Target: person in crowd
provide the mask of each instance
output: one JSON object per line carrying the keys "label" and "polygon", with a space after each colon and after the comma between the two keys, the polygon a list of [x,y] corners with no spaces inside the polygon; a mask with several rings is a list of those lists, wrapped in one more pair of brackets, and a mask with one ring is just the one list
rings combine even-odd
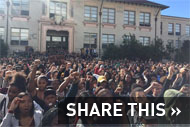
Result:
{"label": "person in crowd", "polygon": [[20,126],[26,126],[33,127],[33,126],[37,127],[39,126],[43,116],[42,117],[42,112],[39,110],[35,110],[34,105],[32,98],[28,93],[22,92],[16,97],[15,97],[11,103],[7,113],[2,122],[0,126],[7,126],[5,127],[11,126],[15,127]]}
{"label": "person in crowd", "polygon": [[0,70],[0,87],[1,89],[4,81],[3,73],[3,70]]}
{"label": "person in crowd", "polygon": [[53,88],[49,87],[47,88],[46,89],[44,93],[44,100],[45,104],[44,109],[44,113],[50,109],[51,108],[56,106],[57,102],[56,92]]}
{"label": "person in crowd", "polygon": [[26,90],[26,81],[24,77],[21,73],[18,73],[14,75],[13,80],[10,84],[8,88],[7,94],[0,94],[0,113],[1,111],[0,115],[1,114],[0,118],[2,121],[2,119],[6,114],[8,110],[9,106],[10,107],[12,100],[13,102],[14,97],[15,97],[21,92],[25,92]]}
{"label": "person in crowd", "polygon": [[28,75],[30,72],[30,70],[27,64],[24,64],[21,69],[22,69],[26,76],[28,76]]}
{"label": "person in crowd", "polygon": [[[138,99],[141,97],[145,98],[149,101],[150,98],[164,98],[166,91],[173,89],[189,97],[190,95],[190,65],[185,63],[176,63],[169,61],[166,63],[149,60],[148,61],[132,60],[125,59],[121,60],[105,60],[95,59],[88,57],[86,58],[79,54],[74,53],[70,54],[65,51],[62,58],[54,53],[53,59],[51,61],[48,56],[38,53],[31,53],[30,58],[22,56],[6,58],[0,58],[3,63],[0,68],[0,86],[4,89],[0,91],[0,117],[2,121],[5,117],[12,102],[17,95],[21,92],[28,92],[32,96],[34,108],[36,110],[41,109],[38,107],[43,107],[45,113],[42,125],[56,125],[57,118],[56,112],[60,110],[58,106],[63,107],[63,114],[67,113],[66,105],[71,102],[76,102],[76,98],[86,92],[97,98],[100,97],[132,97],[132,100],[127,100],[129,102],[147,102],[142,99]],[[103,118],[101,119],[94,117],[95,120],[100,123],[106,121],[110,123],[114,121],[118,123],[123,123],[127,119],[129,119],[129,123],[133,125],[135,124],[140,125],[147,121],[146,117],[141,118],[127,116],[116,120],[113,118],[109,119]],[[20,73],[24,72],[25,75],[21,76],[23,78],[15,78],[16,71],[17,66],[21,66],[19,71]],[[82,125],[88,124],[91,125],[94,121],[89,123],[85,121],[90,118],[83,117],[78,119]],[[72,118],[68,118],[64,116],[65,123],[70,124],[74,124]],[[122,106],[123,112],[121,113],[130,115],[130,111],[126,110],[125,111]],[[46,124],[47,117],[56,117],[52,119]],[[115,101],[121,102],[124,104],[126,100],[118,99]],[[115,100],[110,100],[106,100],[112,104]],[[97,99],[95,102],[101,102],[103,99],[101,101]],[[158,102],[158,100],[156,99],[152,102]],[[138,109],[137,107],[135,112],[138,113]],[[172,119],[174,118],[170,118],[170,124]],[[25,123],[23,123],[18,123],[17,125]],[[32,126],[33,123],[29,124]],[[72,97],[72,99],[68,98]]]}
{"label": "person in crowd", "polygon": [[44,75],[39,76],[37,79],[37,86],[36,88],[35,76],[37,68],[37,67],[40,63],[40,60],[35,60],[34,65],[34,67],[30,75],[28,87],[28,91],[31,93],[32,97],[35,101],[37,103],[44,109],[45,104],[44,99],[44,93],[45,89],[48,84],[48,80],[46,76]]}

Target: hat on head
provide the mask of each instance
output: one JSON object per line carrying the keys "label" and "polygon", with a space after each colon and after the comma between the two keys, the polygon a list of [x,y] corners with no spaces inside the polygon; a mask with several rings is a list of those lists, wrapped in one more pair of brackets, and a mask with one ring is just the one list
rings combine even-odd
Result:
{"label": "hat on head", "polygon": [[47,88],[44,93],[44,98],[48,96],[49,95],[55,95],[56,97],[56,91],[51,88]]}
{"label": "hat on head", "polygon": [[108,80],[106,78],[105,76],[99,76],[98,78],[98,82],[101,83]]}

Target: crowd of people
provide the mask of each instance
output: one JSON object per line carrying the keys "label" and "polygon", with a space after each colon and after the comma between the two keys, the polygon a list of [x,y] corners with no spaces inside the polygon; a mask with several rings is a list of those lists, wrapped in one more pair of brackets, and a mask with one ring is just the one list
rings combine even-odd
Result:
{"label": "crowd of people", "polygon": [[[138,108],[135,108],[135,116],[131,117],[131,110],[126,108],[127,106],[122,107],[122,112],[123,116],[118,118],[112,117],[86,117],[85,115],[72,117],[65,116],[66,112],[65,108],[68,103],[80,101],[81,103],[90,102],[90,103],[107,101],[111,103],[116,102],[121,102],[125,104],[129,101],[139,102],[143,103],[147,101],[147,98],[163,98],[164,102],[173,101],[179,97],[190,97],[190,64],[181,63],[177,63],[170,61],[165,63],[161,62],[156,62],[151,60],[145,61],[134,61],[126,59],[120,60],[102,60],[95,58],[86,59],[79,54],[67,54],[55,56],[47,56],[43,54],[31,54],[27,57],[15,56],[0,59],[0,118],[1,126],[49,126],[56,126],[61,125],[81,127],[88,126],[94,126],[98,123],[106,123],[104,126],[108,124],[131,126],[146,126],[154,118],[138,117]],[[169,115],[169,109],[164,118],[165,124],[174,124],[177,120]],[[168,108],[175,105],[170,103],[166,103],[165,107]],[[101,97],[108,97],[109,99],[96,100],[95,98],[99,98]],[[185,120],[180,119],[181,123],[185,123]],[[128,97],[133,98],[129,100],[124,99]],[[183,110],[184,105],[182,105],[180,110]],[[111,99],[117,97],[120,99]],[[168,100],[164,97],[170,97]],[[61,117],[58,115],[62,112]],[[160,124],[158,122],[154,124]]]}

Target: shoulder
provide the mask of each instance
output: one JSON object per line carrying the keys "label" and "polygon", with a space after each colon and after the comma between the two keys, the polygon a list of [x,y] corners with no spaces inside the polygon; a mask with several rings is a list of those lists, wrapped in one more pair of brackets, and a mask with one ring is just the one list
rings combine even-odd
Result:
{"label": "shoulder", "polygon": [[7,95],[3,94],[0,93],[0,102],[5,98],[7,98]]}
{"label": "shoulder", "polygon": [[34,110],[34,115],[36,118],[40,118],[43,117],[43,112],[40,110]]}

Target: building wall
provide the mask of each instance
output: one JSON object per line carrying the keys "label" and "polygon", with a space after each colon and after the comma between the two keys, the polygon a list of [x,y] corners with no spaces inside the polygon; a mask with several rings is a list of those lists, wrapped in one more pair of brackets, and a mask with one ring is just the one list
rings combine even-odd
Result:
{"label": "building wall", "polygon": [[[176,40],[182,41],[187,39],[190,40],[190,36],[187,36],[186,33],[186,25],[190,25],[190,19],[188,18],[184,18],[176,17],[166,16],[162,15],[161,17],[161,21],[163,25],[162,28],[163,28],[163,32],[161,36],[161,39],[165,42],[164,44],[166,45],[168,41],[169,40],[173,40],[174,42],[174,46],[176,46]],[[169,35],[168,32],[168,25],[169,23],[173,23],[174,25],[174,33],[173,35]],[[181,33],[180,35],[176,35],[176,24],[181,24]]]}
{"label": "building wall", "polygon": [[[61,23],[61,26],[55,24],[55,21],[49,18],[49,0],[30,0],[29,16],[25,17],[13,17],[11,14],[11,4],[9,12],[10,13],[9,20],[9,35],[8,39],[10,50],[10,52],[17,50],[24,50],[26,46],[14,46],[10,45],[11,35],[11,28],[29,28],[29,41],[28,45],[33,47],[35,51],[46,51],[46,39],[45,41],[46,36],[47,28],[49,28],[60,31],[61,29],[70,31],[71,38],[69,43],[71,43],[69,48],[70,52],[74,51],[75,52],[79,52],[82,47],[83,49],[84,39],[84,32],[93,33],[97,33],[97,44],[99,44],[98,40],[99,36],[99,14],[98,19],[96,23],[85,22],[84,17],[84,6],[94,6],[98,7],[98,13],[100,9],[101,1],[97,0],[56,0],[67,3],[67,19]],[[115,44],[120,45],[123,41],[122,37],[125,33],[127,35],[131,34],[135,34],[135,35],[138,40],[140,36],[150,37],[151,41],[153,41],[155,37],[155,16],[158,10],[158,8],[147,6],[138,5],[130,4],[125,4],[117,2],[116,3],[107,1],[103,3],[103,8],[115,8],[115,24],[102,24],[102,34],[115,34]],[[190,23],[190,19],[184,18],[179,18],[167,16],[161,16],[159,12],[157,23],[157,37],[163,39],[166,46],[168,39],[176,40],[180,37],[175,35],[168,35],[168,23],[174,23],[174,33],[175,31],[175,24],[177,23],[181,24],[181,36],[185,35],[185,26]],[[136,16],[135,20],[136,24],[135,26],[124,26],[124,10],[136,11]],[[140,12],[147,12],[151,14],[151,27],[140,27],[139,22]],[[5,8],[5,14],[0,16],[0,27],[4,27],[5,36],[6,32],[6,6]],[[163,32],[161,36],[160,32],[160,25],[161,21],[163,24],[162,30]],[[96,46],[99,47],[99,45]]]}
{"label": "building wall", "polygon": [[[151,37],[149,39],[153,40],[155,36],[155,16],[158,9],[150,7],[144,6],[135,5],[119,3],[108,2],[104,2],[103,7],[108,8],[114,8],[116,11],[115,23],[115,27],[112,26],[114,25],[108,24],[110,25],[103,24],[102,29],[102,34],[114,34],[115,36],[115,44],[118,45],[122,43],[122,36],[125,34],[129,35],[131,32],[131,34],[135,34],[137,39],[141,36]],[[84,32],[95,33],[99,34],[99,26],[98,22],[90,25],[88,23],[84,24],[84,6],[94,6],[98,7],[98,11],[100,9],[100,5],[101,5],[100,1],[84,0],[73,0],[74,12],[74,21],[77,21],[77,26],[75,27],[76,31],[75,30],[76,33],[75,40],[77,40],[76,44],[75,51],[79,51],[79,49],[83,47],[84,36]],[[131,26],[124,28],[124,10],[136,11],[136,25],[131,27]],[[144,28],[139,26],[139,22],[140,12],[147,12],[151,14],[151,27],[144,27]],[[158,16],[157,31],[157,36],[160,37],[160,28],[159,24],[160,20],[160,12]],[[99,15],[98,17],[98,21],[99,21]]]}
{"label": "building wall", "polygon": [[[42,12],[42,1],[30,0],[29,7],[29,16],[13,16],[11,13],[12,8],[12,4],[10,1],[9,14],[9,20],[8,35],[9,33],[8,41],[10,52],[18,50],[25,50],[25,46],[19,45],[12,45],[10,44],[11,40],[11,28],[24,28],[29,29],[29,35],[28,46],[31,46],[35,49],[33,50],[38,50],[38,31],[39,29],[38,24],[38,20],[40,19]],[[5,14],[0,16],[0,27],[4,27],[5,28],[4,30],[5,34],[3,35],[6,35],[6,31],[7,13],[6,15],[7,6],[5,9]],[[6,36],[3,37],[6,38]],[[6,40],[5,38],[4,40]]]}

